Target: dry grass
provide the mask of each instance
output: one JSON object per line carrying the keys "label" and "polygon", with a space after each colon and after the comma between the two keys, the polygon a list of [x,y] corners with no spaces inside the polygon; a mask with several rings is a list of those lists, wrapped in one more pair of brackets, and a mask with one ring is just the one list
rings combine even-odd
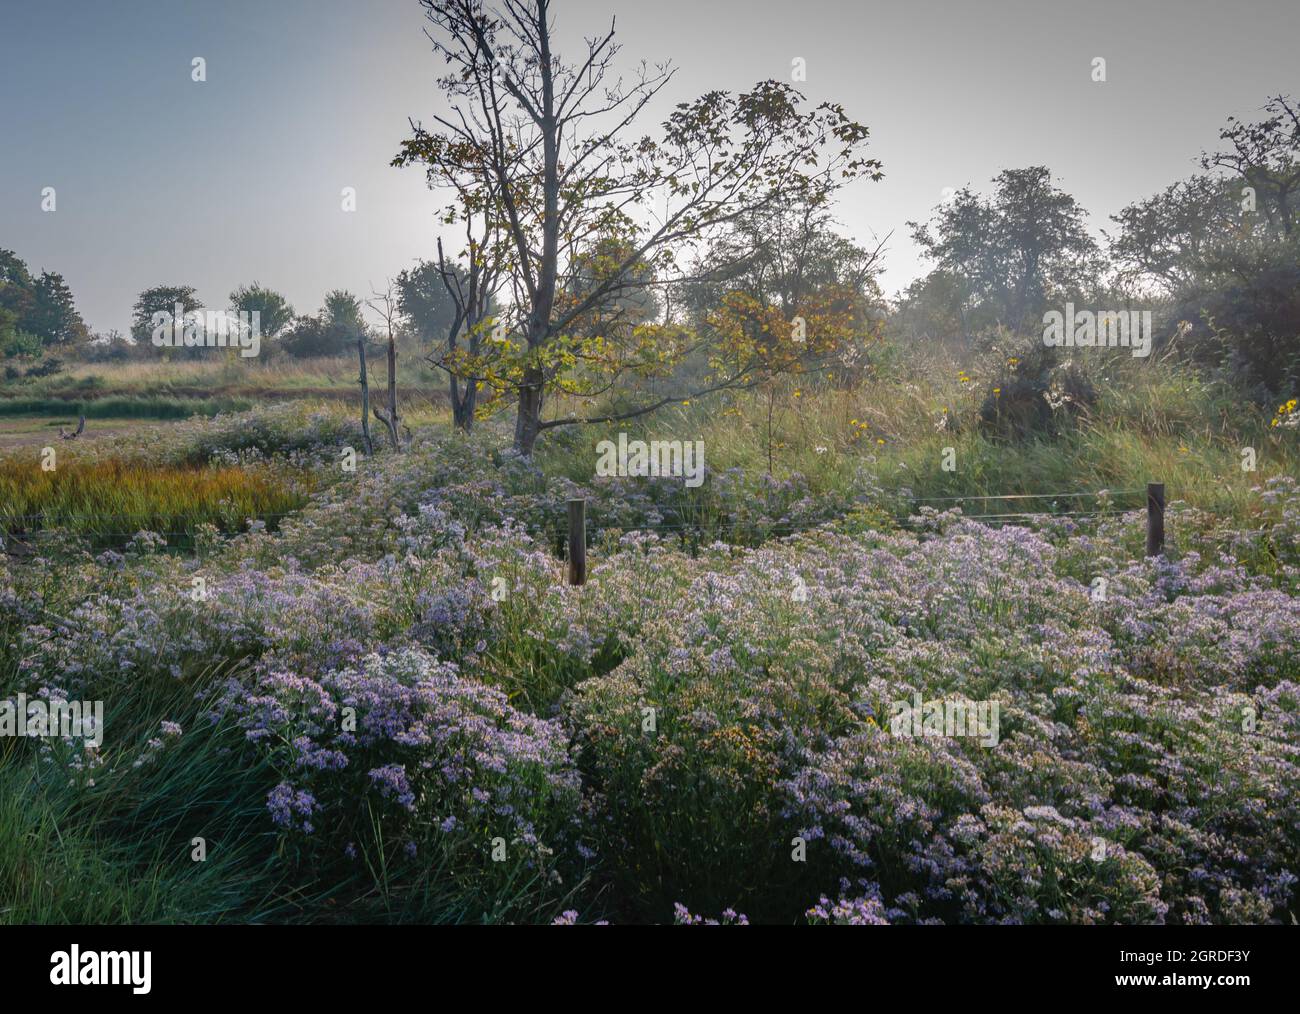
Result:
{"label": "dry grass", "polygon": [[60,527],[107,542],[129,537],[143,529],[174,535],[192,535],[199,525],[211,524],[228,531],[238,529],[249,518],[277,517],[300,506],[305,496],[295,479],[263,467],[173,467],[133,460],[70,460],[66,454],[55,458],[53,470],[44,470],[40,455],[27,454],[0,461],[0,529],[10,534]]}

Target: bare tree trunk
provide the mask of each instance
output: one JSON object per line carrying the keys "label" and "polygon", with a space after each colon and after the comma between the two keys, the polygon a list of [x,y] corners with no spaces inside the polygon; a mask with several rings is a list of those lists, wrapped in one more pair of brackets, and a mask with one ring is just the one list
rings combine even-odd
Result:
{"label": "bare tree trunk", "polygon": [[[457,311],[448,330],[447,355],[454,360],[463,326],[471,362],[476,362],[480,353],[481,327],[490,308],[502,268],[502,261],[493,237],[499,227],[490,216],[485,215],[483,237],[477,240],[472,230],[473,218],[467,218],[467,268],[461,274],[447,264],[440,237],[437,242],[438,256],[437,267],[445,288]],[[461,378],[454,368],[448,370],[454,428],[469,435],[473,427],[480,381],[472,376],[465,377],[462,395]],[[429,358],[437,366],[437,359]]]}
{"label": "bare tree trunk", "polygon": [[455,428],[467,434],[471,433],[475,415],[477,392],[477,386],[475,381],[471,379],[466,381],[463,395],[461,394],[457,378],[453,376],[450,382],[453,413],[453,421]]}
{"label": "bare tree trunk", "polygon": [[388,339],[387,354],[387,383],[388,403],[387,410],[382,413],[377,405],[373,410],[374,416],[383,423],[388,431],[393,450],[401,450],[399,430],[400,422],[397,403],[396,384],[396,352],[394,323],[396,315],[396,302],[393,292],[393,284],[390,279],[386,292],[376,293],[377,299],[367,302],[371,307],[381,314],[386,325]]}
{"label": "bare tree trunk", "polygon": [[360,376],[359,381],[362,391],[362,406],[361,419],[366,451],[367,455],[373,455],[373,444],[370,432],[369,421],[370,410],[366,356],[365,352],[364,337],[358,337],[357,343],[360,365]]}
{"label": "bare tree trunk", "polygon": [[387,357],[388,407],[386,416],[381,417],[389,431],[391,442],[395,450],[400,448],[399,431],[399,420],[396,389],[396,356],[395,339],[390,329],[388,340]]}
{"label": "bare tree trunk", "polygon": [[462,404],[459,380],[453,373],[449,378],[449,392],[453,416],[453,425],[455,429],[465,431],[462,419]]}
{"label": "bare tree trunk", "polygon": [[514,443],[515,450],[526,457],[530,457],[541,430],[541,416],[543,401],[543,388],[544,378],[540,368],[527,368],[519,392],[518,410]]}

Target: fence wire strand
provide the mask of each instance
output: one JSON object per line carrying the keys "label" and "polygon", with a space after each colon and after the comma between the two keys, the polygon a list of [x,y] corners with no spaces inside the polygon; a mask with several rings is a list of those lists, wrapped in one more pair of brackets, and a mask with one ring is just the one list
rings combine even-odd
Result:
{"label": "fence wire strand", "polygon": [[[1028,509],[995,513],[961,514],[961,519],[990,524],[1013,524],[1033,521],[1107,519],[1125,516],[1145,508],[1145,489],[1110,489],[1093,492],[1067,491],[1045,493],[977,494],[950,496],[897,496],[916,510],[935,509],[931,504],[990,504],[1021,501],[1106,500],[1108,506],[1062,511]],[[203,525],[220,526],[216,518],[202,521],[187,529],[161,531],[145,527],[129,531],[113,530],[70,531],[70,525],[100,522],[160,521],[159,515],[87,512],[52,518],[47,514],[0,514],[0,536],[7,544],[31,547],[31,541],[70,537],[127,542],[146,530],[167,540],[194,539]],[[713,525],[683,520],[656,524],[626,526],[615,523],[590,523],[584,530],[588,542],[608,533],[682,534],[696,532],[700,539],[723,536],[743,529],[777,535],[794,534],[800,526],[785,524],[751,526],[749,522],[739,520]],[[250,522],[272,523],[303,513],[298,511],[267,512],[240,518],[241,527]],[[568,526],[532,528],[537,537],[563,544],[570,535]],[[1113,503],[1116,497],[1143,496],[1142,504],[1122,508]],[[167,552],[198,555],[198,546],[166,545]],[[906,528],[919,515],[915,513],[895,519]],[[5,531],[16,523],[25,530]],[[54,527],[44,527],[53,520]]]}

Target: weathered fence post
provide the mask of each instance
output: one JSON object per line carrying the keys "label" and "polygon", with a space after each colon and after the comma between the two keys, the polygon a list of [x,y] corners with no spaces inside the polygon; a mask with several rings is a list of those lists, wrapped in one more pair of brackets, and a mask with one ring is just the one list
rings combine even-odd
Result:
{"label": "weathered fence post", "polygon": [[1147,483],[1147,516],[1146,557],[1162,555],[1164,542],[1164,524],[1165,488],[1163,483]]}
{"label": "weathered fence post", "polygon": [[368,383],[367,366],[364,337],[358,337],[357,343],[360,365],[360,376],[359,381],[362,391],[362,403],[361,416],[363,435],[367,455],[374,455],[373,444],[370,433],[369,420],[370,409]]}
{"label": "weathered fence post", "polygon": [[569,585],[583,585],[586,580],[586,560],[585,499],[571,499],[567,501],[569,529],[568,544],[569,570],[568,568]]}

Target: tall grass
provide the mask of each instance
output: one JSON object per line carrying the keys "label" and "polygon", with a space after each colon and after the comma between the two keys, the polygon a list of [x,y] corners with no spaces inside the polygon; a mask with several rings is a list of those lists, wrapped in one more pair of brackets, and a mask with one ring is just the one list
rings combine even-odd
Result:
{"label": "tall grass", "polygon": [[195,415],[210,416],[225,412],[247,411],[252,405],[247,399],[229,398],[199,399],[155,396],[151,397],[111,397],[95,400],[69,400],[51,397],[37,398],[0,398],[0,416],[33,415],[48,415],[74,418],[82,414],[89,419],[183,419]]}
{"label": "tall grass", "polygon": [[[0,740],[0,923],[218,922],[231,918],[258,918],[266,906],[277,907],[275,855],[261,828],[264,794],[273,782],[272,773],[237,753],[242,737],[236,730],[209,720],[210,692],[195,696],[195,685],[218,685],[231,668],[223,663],[180,679],[165,673],[137,672],[119,686],[99,685],[93,692],[103,702],[105,736],[99,768],[70,781],[62,764],[40,759],[35,742],[17,739]],[[152,751],[147,744],[166,718],[198,733],[181,737],[166,750]],[[55,752],[63,748],[58,740],[49,741]],[[202,858],[195,854],[202,838]]]}
{"label": "tall grass", "polygon": [[[1267,414],[1224,386],[1210,384],[1166,362],[1149,369],[1127,363],[1097,376],[1098,405],[1061,425],[1058,433],[1007,442],[981,431],[975,420],[977,406],[994,379],[961,381],[955,368],[922,377],[908,374],[872,380],[853,390],[834,389],[809,380],[787,379],[768,394],[747,393],[673,406],[651,416],[622,423],[551,431],[538,449],[544,469],[589,482],[594,468],[596,443],[626,430],[631,438],[702,440],[710,473],[738,467],[750,473],[769,471],[778,479],[799,473],[817,496],[859,487],[865,471],[886,494],[898,493],[900,510],[908,509],[904,498],[971,498],[967,503],[948,502],[970,514],[986,513],[978,498],[1012,494],[1096,493],[1102,490],[1144,490],[1147,481],[1165,482],[1167,498],[1235,518],[1244,508],[1251,488],[1276,475],[1300,475],[1300,443],[1296,432],[1269,428]],[[1070,511],[1072,499],[1031,501],[1033,511]],[[1255,450],[1256,470],[1242,471],[1244,447]],[[1115,498],[1118,506],[1141,506],[1145,498]],[[944,470],[946,448],[952,448],[953,471]],[[566,403],[555,408],[558,415],[570,411]]]}
{"label": "tall grass", "polygon": [[[246,359],[239,357],[197,357],[142,361],[70,364],[65,370],[49,376],[0,381],[0,397],[14,400],[50,398],[65,404],[68,400],[89,402],[118,397],[134,399],[173,398],[185,399],[256,398],[274,395],[346,396],[357,390],[357,360],[354,352],[341,356],[300,359],[281,357]],[[407,348],[398,357],[399,384],[408,390],[421,389],[428,395],[444,391],[444,377],[423,358],[427,349]]]}
{"label": "tall grass", "polygon": [[227,531],[236,530],[249,518],[274,518],[300,507],[307,497],[295,483],[267,468],[162,466],[136,459],[58,460],[53,470],[45,471],[34,454],[29,461],[14,457],[0,459],[0,532],[20,533],[57,527],[105,541],[129,537],[142,529],[174,535],[192,535],[200,525],[210,524]]}

